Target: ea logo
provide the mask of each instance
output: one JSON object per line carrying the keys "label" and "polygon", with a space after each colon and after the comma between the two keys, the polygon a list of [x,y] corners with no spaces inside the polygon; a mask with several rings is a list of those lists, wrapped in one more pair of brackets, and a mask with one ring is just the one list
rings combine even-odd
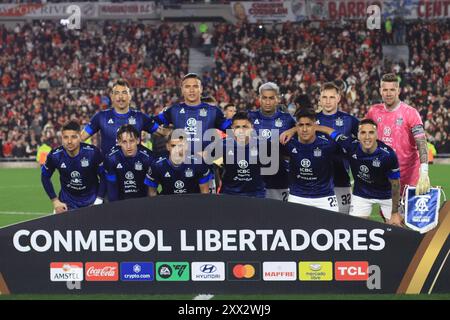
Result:
{"label": "ea logo", "polygon": [[242,169],[246,169],[248,166],[248,162],[245,160],[241,160],[238,162],[238,166]]}
{"label": "ea logo", "polygon": [[385,127],[383,131],[384,135],[386,136],[390,136],[391,134],[391,128],[389,127]]}
{"label": "ea logo", "polygon": [[267,139],[271,137],[271,131],[268,129],[263,129],[261,133],[262,137]]}
{"label": "ea logo", "polygon": [[367,166],[363,165],[360,166],[360,171],[363,173],[367,173],[369,172],[369,168]]}
{"label": "ea logo", "polygon": [[134,174],[130,171],[129,171],[125,174],[125,178],[129,180],[135,179],[134,178]]}
{"label": "ea logo", "polygon": [[302,159],[301,162],[301,166],[305,168],[309,168],[311,165],[311,163],[309,159]]}
{"label": "ea logo", "polygon": [[195,118],[189,118],[186,123],[187,125],[187,126],[191,127],[196,126],[196,124],[197,122]]}
{"label": "ea logo", "polygon": [[75,171],[71,172],[71,177],[74,178],[79,178],[81,176],[79,172],[78,171]]}
{"label": "ea logo", "polygon": [[177,180],[175,183],[175,187],[176,189],[180,189],[184,188],[184,182],[180,180]]}

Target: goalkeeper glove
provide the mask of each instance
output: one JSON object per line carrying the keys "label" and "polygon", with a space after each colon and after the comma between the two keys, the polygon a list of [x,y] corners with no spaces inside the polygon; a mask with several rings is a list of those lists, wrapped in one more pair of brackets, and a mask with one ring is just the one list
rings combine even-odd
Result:
{"label": "goalkeeper glove", "polygon": [[420,169],[420,174],[418,182],[416,186],[416,195],[427,194],[430,190],[430,180],[428,174],[428,164],[421,164]]}
{"label": "goalkeeper glove", "polygon": [[103,203],[103,199],[98,197],[97,197],[93,204],[94,205],[104,204]]}

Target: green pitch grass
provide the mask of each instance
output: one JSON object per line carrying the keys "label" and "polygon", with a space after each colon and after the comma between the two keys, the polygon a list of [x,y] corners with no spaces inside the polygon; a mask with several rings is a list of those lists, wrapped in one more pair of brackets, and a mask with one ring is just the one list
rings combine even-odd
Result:
{"label": "green pitch grass", "polygon": [[[33,219],[50,214],[53,210],[50,202],[41,185],[39,169],[0,169],[0,228],[16,223]],[[275,296],[261,295],[224,295],[214,296],[213,299],[228,300],[257,300],[261,299],[270,300],[340,300],[344,299],[353,300],[379,300],[428,299],[437,300],[441,299],[450,300],[450,294],[416,295],[388,295],[374,294],[372,295],[320,295],[279,295]],[[93,300],[97,299],[132,300],[152,299],[157,300],[190,300],[195,296],[184,295],[71,295],[22,295],[0,296],[0,300],[7,299],[75,299],[79,300],[84,299]],[[433,186],[441,186],[450,198],[450,165],[435,165],[430,165],[430,179]],[[382,221],[376,208],[372,213],[371,220]],[[53,178],[55,190],[59,190],[59,182],[58,177],[56,173]]]}

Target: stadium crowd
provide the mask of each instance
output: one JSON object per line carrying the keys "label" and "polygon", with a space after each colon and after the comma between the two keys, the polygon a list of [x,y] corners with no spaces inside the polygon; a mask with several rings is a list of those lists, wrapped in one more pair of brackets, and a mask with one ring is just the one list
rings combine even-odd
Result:
{"label": "stadium crowd", "polygon": [[254,24],[233,25],[227,24],[216,24],[213,42],[215,46],[215,67],[211,74],[204,74],[204,80],[219,101],[232,102],[242,108],[258,108],[256,91],[259,85],[267,80],[279,83],[283,96],[282,104],[289,105],[292,97],[307,93],[313,105],[317,105],[319,94],[319,84],[327,81],[340,80],[344,87],[344,94],[340,103],[341,109],[361,119],[365,116],[370,105],[381,101],[378,90],[380,73],[395,72],[401,79],[402,92],[401,97],[405,102],[417,107],[425,123],[429,140],[436,145],[438,152],[450,152],[449,121],[450,99],[450,23],[445,22],[409,22],[407,26],[407,42],[410,54],[409,61],[397,63],[383,61],[381,40],[377,31],[369,31],[359,22],[350,22],[343,24],[325,23],[315,24],[295,24],[286,23],[276,28],[268,28]]}
{"label": "stadium crowd", "polygon": [[[35,155],[37,146],[44,142],[53,147],[59,143],[56,133],[67,120],[77,118],[85,125],[95,112],[109,106],[108,88],[114,78],[125,77],[133,86],[133,105],[147,114],[157,114],[165,107],[179,99],[179,78],[188,71],[188,50],[196,33],[193,24],[169,24],[152,25],[127,22],[108,21],[94,24],[80,31],[68,31],[51,22],[27,24],[10,29],[0,25],[0,157],[30,157]],[[262,82],[271,81],[278,83],[283,94],[281,104],[292,110],[292,98],[301,94],[308,95],[313,105],[317,105],[320,83],[332,80],[340,80],[345,92],[340,104],[341,109],[360,118],[364,117],[370,105],[380,101],[378,90],[380,74],[394,71],[401,79],[402,92],[401,97],[405,102],[417,107],[424,121],[428,138],[436,147],[439,153],[450,153],[450,128],[449,121],[450,99],[450,28],[448,22],[408,22],[406,38],[410,54],[409,61],[398,63],[383,62],[380,38],[375,31],[368,31],[360,22],[324,23],[286,24],[274,27],[251,24],[234,25],[221,23],[214,26],[213,39],[215,67],[202,75],[205,95],[212,95],[222,104],[233,103],[240,109],[258,109],[257,89]]]}

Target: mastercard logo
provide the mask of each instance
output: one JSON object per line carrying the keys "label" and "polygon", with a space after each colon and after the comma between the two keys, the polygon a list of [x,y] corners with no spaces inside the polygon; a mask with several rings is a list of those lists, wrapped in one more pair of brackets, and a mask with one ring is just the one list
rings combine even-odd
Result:
{"label": "mastercard logo", "polygon": [[242,278],[248,279],[253,278],[255,275],[256,271],[254,266],[249,264],[238,264],[233,267],[233,276],[239,279],[244,279]]}

